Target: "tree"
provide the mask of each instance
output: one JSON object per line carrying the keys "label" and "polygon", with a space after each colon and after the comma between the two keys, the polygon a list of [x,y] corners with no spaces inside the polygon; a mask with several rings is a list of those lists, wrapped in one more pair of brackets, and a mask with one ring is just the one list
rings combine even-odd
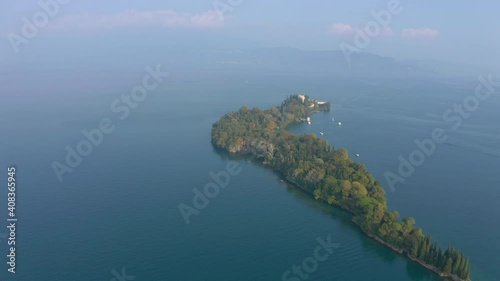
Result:
{"label": "tree", "polygon": [[315,189],[314,192],[314,196],[316,200],[320,199],[321,197],[321,191],[318,187],[318,189]]}
{"label": "tree", "polygon": [[466,258],[466,264],[465,262],[464,272],[462,276],[462,278],[465,278],[465,280],[469,280],[470,278],[470,273],[469,262],[469,258]]}
{"label": "tree", "polygon": [[452,270],[453,273],[458,274],[460,270],[460,268],[462,256],[460,253],[457,258],[454,261],[453,267]]}
{"label": "tree", "polygon": [[424,261],[427,255],[426,246],[425,240],[423,240],[420,246],[419,254],[418,258],[422,261]]}
{"label": "tree", "polygon": [[342,183],[342,189],[346,191],[349,191],[352,187],[351,182],[347,180],[343,180]]}
{"label": "tree", "polygon": [[291,95],[280,105],[267,110],[242,108],[236,112],[228,113],[212,126],[212,145],[230,152],[246,154],[260,160],[312,195],[318,200],[325,200],[330,204],[338,205],[355,215],[353,219],[366,233],[376,235],[391,245],[400,248],[429,265],[435,266],[444,272],[453,273],[465,278],[469,275],[469,260],[459,251],[450,247],[444,251],[433,242],[430,236],[424,237],[421,229],[415,227],[415,221],[412,217],[402,219],[399,223],[399,213],[388,211],[386,201],[385,192],[381,185],[367,170],[365,166],[352,160],[345,149],[333,149],[326,140],[319,138],[315,135],[294,135],[286,131],[287,126],[309,116],[315,111],[328,111],[330,106],[318,106],[317,101],[311,99],[307,96]]}
{"label": "tree", "polygon": [[407,229],[411,229],[415,223],[415,219],[411,217],[406,217],[402,219],[403,228]]}
{"label": "tree", "polygon": [[411,248],[410,253],[412,256],[416,257],[418,255],[418,251],[420,246],[420,240],[418,240],[414,242]]}
{"label": "tree", "polygon": [[368,193],[367,189],[360,183],[356,181],[352,183],[352,194],[355,196],[366,196]]}
{"label": "tree", "polygon": [[342,160],[349,160],[349,156],[347,150],[346,150],[342,148],[337,150],[336,157],[337,157]]}
{"label": "tree", "polygon": [[450,274],[452,270],[452,267],[453,261],[451,257],[447,259],[446,264],[444,268],[445,269],[443,269],[446,274]]}

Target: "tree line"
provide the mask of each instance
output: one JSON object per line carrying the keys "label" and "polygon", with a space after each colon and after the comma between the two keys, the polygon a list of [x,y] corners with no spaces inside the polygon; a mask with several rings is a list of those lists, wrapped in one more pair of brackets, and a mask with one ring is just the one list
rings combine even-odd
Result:
{"label": "tree line", "polygon": [[312,194],[318,200],[322,200],[330,204],[339,206],[353,214],[353,220],[365,233],[377,237],[411,257],[437,269],[444,278],[454,274],[463,280],[470,280],[469,259],[458,250],[450,247],[444,250],[431,240],[431,236],[424,236],[422,229],[414,226],[415,220],[411,217],[399,219],[399,212],[387,210],[385,192],[380,183],[367,170],[365,166],[352,160],[345,149],[333,149],[327,141],[311,134],[297,135],[291,134],[284,129],[292,123],[299,122],[317,111],[330,111],[330,103],[322,104],[306,96],[293,95],[288,97],[281,105],[267,110],[242,108],[238,111],[228,113],[212,126],[212,141],[215,146],[231,152],[252,155],[282,174],[286,179]]}

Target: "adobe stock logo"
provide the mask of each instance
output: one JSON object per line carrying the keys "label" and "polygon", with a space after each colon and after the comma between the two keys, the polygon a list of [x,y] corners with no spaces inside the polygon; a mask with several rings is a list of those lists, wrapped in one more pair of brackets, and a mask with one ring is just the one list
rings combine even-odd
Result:
{"label": "adobe stock logo", "polygon": [[69,4],[70,0],[43,0],[38,2],[40,9],[32,15],[31,20],[26,17],[21,18],[23,25],[21,29],[19,34],[12,32],[8,33],[7,37],[15,53],[18,54],[20,51],[19,47],[23,44],[28,44],[30,39],[32,39],[38,34],[40,30],[46,27],[49,23],[50,19],[54,18],[59,14],[61,5]]}
{"label": "adobe stock logo", "polygon": [[114,269],[111,272],[114,277],[109,280],[111,281],[131,281],[135,279],[135,276],[129,275],[127,275],[125,266],[121,270],[121,272],[119,272]]}
{"label": "adobe stock logo", "polygon": [[131,89],[130,94],[124,94],[112,101],[110,105],[111,112],[117,114],[116,121],[110,118],[102,118],[99,122],[97,128],[89,130],[82,130],[83,138],[73,147],[69,145],[65,146],[66,154],[65,161],[53,161],[51,166],[59,182],[63,181],[63,176],[68,173],[71,173],[83,162],[84,158],[89,156],[95,149],[101,145],[107,135],[109,135],[115,131],[117,121],[125,121],[130,115],[132,110],[136,108],[149,97],[149,96],[169,75],[169,73],[161,71],[161,65],[157,65],[155,69],[150,66],[146,67],[146,74],[143,76],[142,83]]}
{"label": "adobe stock logo", "polygon": [[225,19],[225,15],[230,12],[233,12],[235,8],[241,5],[244,1],[242,0],[216,0],[213,2],[213,6],[220,20],[224,20]]}
{"label": "adobe stock logo", "polygon": [[[396,184],[403,183],[416,172],[416,169],[424,164],[426,160],[430,158],[436,151],[439,144],[445,143],[449,137],[444,128],[434,128],[429,137],[422,140],[416,139],[414,142],[416,148],[408,154],[407,159],[401,155],[398,156],[399,163],[397,169],[397,173],[386,171],[384,176],[388,185],[392,192],[394,192]],[[459,103],[455,103],[442,114],[444,123],[451,126],[451,131],[456,131],[460,129],[465,120],[469,119],[473,113],[479,110],[480,106],[485,103],[496,93],[498,94],[496,87],[500,87],[500,81],[494,81],[494,75],[490,74],[486,77],[482,76],[478,78],[479,82],[475,88],[474,92],[467,96]]]}
{"label": "adobe stock logo", "polygon": [[304,258],[300,265],[293,265],[290,270],[286,270],[282,275],[281,281],[295,281],[308,280],[313,273],[316,272],[319,266],[319,262],[324,262],[334,253],[334,249],[338,249],[341,245],[338,243],[332,243],[331,238],[329,234],[325,242],[322,237],[317,237],[316,240],[319,244],[314,250],[312,256]]}
{"label": "adobe stock logo", "polygon": [[213,181],[206,184],[203,188],[203,192],[196,188],[193,189],[194,196],[192,202],[193,207],[187,204],[183,203],[179,204],[178,208],[186,224],[190,224],[190,217],[193,215],[199,215],[201,210],[205,209],[209,205],[210,201],[209,199],[214,199],[220,194],[220,190],[226,188],[229,184],[232,176],[236,176],[240,174],[242,170],[241,166],[235,161],[229,161],[226,165],[226,171],[219,171],[218,173],[210,172],[209,175]]}
{"label": "adobe stock logo", "polygon": [[359,53],[363,49],[367,48],[371,43],[372,39],[377,37],[382,34],[384,30],[388,28],[392,21],[394,15],[398,15],[404,10],[399,0],[390,0],[387,4],[387,8],[379,11],[378,12],[374,11],[370,13],[374,20],[372,20],[366,23],[363,29],[355,28],[355,35],[353,41],[353,45],[345,42],[340,43],[339,47],[343,54],[350,68],[351,65],[351,57],[353,53]]}

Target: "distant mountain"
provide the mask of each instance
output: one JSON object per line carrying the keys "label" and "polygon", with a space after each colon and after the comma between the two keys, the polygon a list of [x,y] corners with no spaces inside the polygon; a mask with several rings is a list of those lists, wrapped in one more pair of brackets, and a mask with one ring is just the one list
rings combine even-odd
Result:
{"label": "distant mountain", "polygon": [[418,75],[433,75],[438,73],[433,71],[429,71],[419,67],[414,64],[399,62],[393,58],[380,56],[369,53],[364,53],[352,54],[349,63],[342,51],[307,51],[290,48],[258,48],[256,49],[248,49],[217,51],[209,51],[214,53],[205,56],[214,58],[213,63],[223,65],[238,67],[258,67],[280,69],[286,72],[291,71],[300,71],[310,73],[337,73],[353,75],[358,74],[374,76],[399,75],[397,76]]}
{"label": "distant mountain", "polygon": [[486,67],[478,66],[474,66],[466,64],[435,60],[408,60],[403,62],[404,63],[420,69],[426,70],[430,72],[438,73],[448,75],[459,76],[472,77],[476,77],[480,75],[485,75],[489,73],[495,73],[499,71],[493,70]]}

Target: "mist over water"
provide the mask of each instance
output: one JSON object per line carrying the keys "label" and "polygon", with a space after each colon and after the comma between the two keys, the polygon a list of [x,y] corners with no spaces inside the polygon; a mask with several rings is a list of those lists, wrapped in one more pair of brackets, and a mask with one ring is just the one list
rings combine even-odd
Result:
{"label": "mist over water", "polygon": [[[442,118],[444,111],[473,93],[477,81],[441,77],[423,78],[419,76],[393,79],[356,79],[319,74],[283,73],[270,68],[237,72],[228,67],[218,69],[189,71],[180,67],[121,122],[110,108],[110,104],[140,82],[147,63],[131,70],[113,69],[101,72],[67,70],[33,74],[14,82],[4,75],[4,88],[12,92],[0,106],[0,140],[0,155],[18,168],[18,256],[18,272],[13,280],[111,280],[113,271],[124,268],[139,280],[280,280],[283,272],[310,256],[317,244],[316,238],[330,236],[340,247],[311,275],[310,280],[373,280],[424,281],[441,279],[364,236],[345,212],[315,201],[307,195],[278,181],[278,176],[266,168],[244,160],[237,160],[242,170],[218,196],[186,225],[178,209],[180,203],[192,204],[193,188],[201,188],[211,180],[209,173],[223,170],[230,158],[214,150],[210,142],[211,125],[224,114],[244,106],[266,108],[277,105],[289,94],[305,93],[316,99],[332,102],[332,112],[312,115],[312,125],[298,124],[289,129],[294,133],[324,133],[324,137],[336,148],[344,147],[373,173],[386,186],[383,173],[397,170],[399,154],[405,157],[415,148],[414,139],[430,138],[433,128],[443,128],[449,137],[405,182],[397,185],[394,193],[386,188],[389,208],[399,211],[402,216],[412,216],[422,228],[443,246],[454,245],[471,257],[473,281],[494,280],[500,273],[494,261],[500,248],[500,226],[496,223],[500,196],[495,175],[500,165],[499,96],[493,96],[466,120],[460,129],[454,131]],[[64,161],[67,145],[74,147],[83,138],[82,131],[97,128],[101,118],[113,119],[116,128],[60,183],[51,166],[52,161]],[[331,121],[332,117],[343,123],[341,127]],[[0,212],[0,219],[5,220],[6,212]],[[0,279],[4,280],[6,272],[1,270]]]}

